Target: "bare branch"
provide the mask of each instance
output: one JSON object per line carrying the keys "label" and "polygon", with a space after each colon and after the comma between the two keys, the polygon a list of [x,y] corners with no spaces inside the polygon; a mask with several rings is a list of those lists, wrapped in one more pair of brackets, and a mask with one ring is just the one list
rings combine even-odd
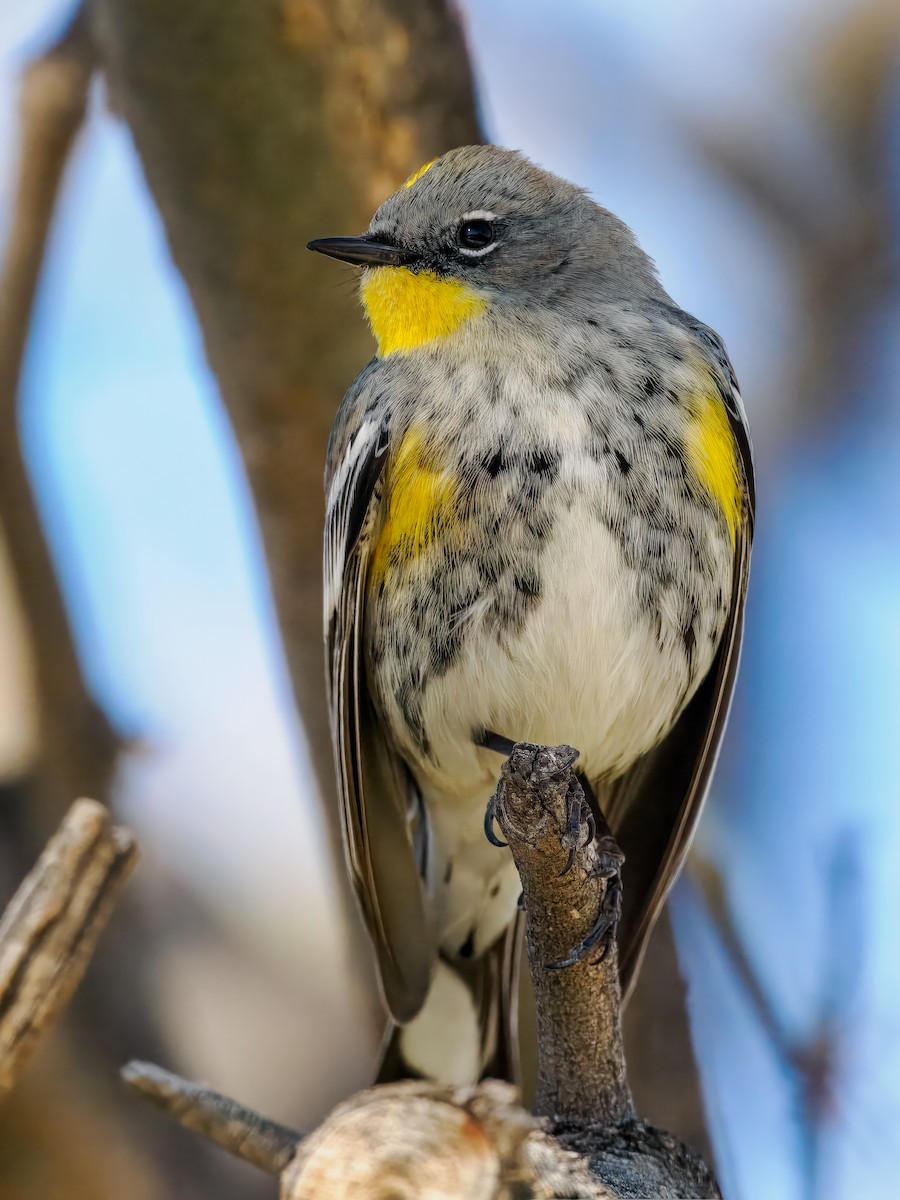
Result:
{"label": "bare branch", "polygon": [[[508,1200],[524,1195],[603,1197],[608,1194],[592,1182],[584,1166],[541,1133],[534,1119],[518,1106],[515,1088],[491,1079],[473,1087],[446,1087],[430,1083],[408,1081],[363,1091],[335,1109],[321,1127],[304,1142],[282,1181],[281,1200],[303,1200],[315,1196],[327,1196],[332,1200],[378,1200],[386,1195],[404,1200],[433,1194],[469,1200]],[[549,1185],[553,1173],[565,1191]]]}
{"label": "bare branch", "polygon": [[557,964],[588,936],[606,905],[611,870],[623,861],[610,835],[588,838],[570,820],[583,809],[583,790],[572,768],[578,753],[566,745],[551,748],[522,743],[515,746],[503,770],[492,810],[508,842],[521,878],[526,916],[528,956],[534,986],[539,1046],[537,1111],[551,1117],[551,1130],[561,1145],[584,1156],[595,1178],[602,1180],[613,1196],[643,1195],[689,1197],[718,1196],[717,1185],[708,1167],[688,1146],[636,1119],[628,1086],[621,1030],[621,1000],[615,944],[598,964],[589,956],[559,970]]}
{"label": "bare branch", "polygon": [[553,967],[585,939],[603,907],[609,881],[598,867],[597,843],[577,829],[582,845],[570,848],[569,815],[573,805],[579,814],[584,808],[583,788],[571,769],[578,753],[566,746],[545,748],[522,743],[516,746],[503,767],[494,809],[522,879],[528,951],[538,1015],[539,1077],[536,1111],[554,1117],[619,1121],[635,1115],[627,1083],[620,1023],[621,1001],[616,947],[596,966],[588,957],[561,970]]}
{"label": "bare branch", "polygon": [[57,1020],[83,975],[100,934],[111,913],[123,883],[138,855],[130,833],[111,824],[107,809],[90,799],[75,802],[58,832],[51,839],[30,875],[25,879],[0,920],[0,1093],[11,1088],[22,1070],[38,1038]]}
{"label": "bare branch", "polygon": [[[895,226],[893,163],[886,132],[895,92],[900,12],[895,4],[874,0],[850,6],[808,49],[810,86],[806,108],[811,123],[810,143],[822,149],[820,173],[809,163],[798,172],[794,138],[762,140],[749,130],[690,129],[687,134],[715,168],[751,202],[781,240],[785,253],[791,254],[802,295],[793,306],[806,323],[798,332],[788,360],[796,374],[789,392],[797,417],[820,424],[825,413],[859,402],[859,347],[868,347],[872,317],[900,277]],[[823,198],[810,204],[810,195]]]}
{"label": "bare branch", "polygon": [[272,1175],[279,1175],[293,1157],[300,1141],[300,1135],[259,1115],[204,1085],[193,1084],[151,1063],[132,1061],[121,1072],[124,1082],[132,1089],[170,1115],[184,1127],[202,1135],[232,1154],[249,1162]]}

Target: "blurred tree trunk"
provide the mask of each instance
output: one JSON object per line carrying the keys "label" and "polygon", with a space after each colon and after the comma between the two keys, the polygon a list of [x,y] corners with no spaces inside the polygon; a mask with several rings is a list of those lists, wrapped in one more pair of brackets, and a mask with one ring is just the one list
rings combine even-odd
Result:
{"label": "blurred tree trunk", "polygon": [[22,605],[5,537],[0,527],[0,678],[0,788],[27,774],[34,766],[37,758],[39,737],[37,688],[32,650],[29,641],[26,615]]}
{"label": "blurred tree trunk", "polygon": [[[113,105],[127,120],[164,222],[172,254],[189,287],[204,335],[206,350],[234,428],[254,498],[290,675],[322,793],[333,795],[332,753],[324,697],[321,598],[321,547],[324,512],[322,479],[326,442],[338,401],[373,349],[355,300],[355,276],[348,270],[343,286],[304,245],[314,236],[363,230],[375,206],[421,163],[454,145],[480,139],[467,56],[454,12],[441,0],[238,0],[224,7],[219,0],[96,0],[94,25]],[[334,805],[328,803],[335,847],[338,843]]]}

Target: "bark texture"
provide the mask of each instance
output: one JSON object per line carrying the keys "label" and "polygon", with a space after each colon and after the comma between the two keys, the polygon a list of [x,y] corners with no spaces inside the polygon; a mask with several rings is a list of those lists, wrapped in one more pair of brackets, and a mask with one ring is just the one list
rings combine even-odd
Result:
{"label": "bark texture", "polygon": [[75,805],[0,919],[0,1095],[15,1083],[42,1032],[55,1022],[80,981],[124,881],[137,859],[136,845],[130,834],[112,825],[107,810],[92,800],[79,800]]}
{"label": "bark texture", "polygon": [[579,848],[571,840],[585,838],[582,821],[574,830],[568,827],[569,815],[585,812],[582,786],[571,770],[578,753],[569,747],[544,748],[522,743],[516,746],[504,766],[492,812],[511,850],[522,881],[528,957],[535,994],[538,1040],[538,1084],[535,1105],[537,1113],[557,1119],[622,1121],[635,1115],[626,1077],[622,1038],[618,959],[614,943],[600,963],[591,954],[565,968],[556,966],[584,941],[605,904],[610,880],[604,873],[594,839]]}

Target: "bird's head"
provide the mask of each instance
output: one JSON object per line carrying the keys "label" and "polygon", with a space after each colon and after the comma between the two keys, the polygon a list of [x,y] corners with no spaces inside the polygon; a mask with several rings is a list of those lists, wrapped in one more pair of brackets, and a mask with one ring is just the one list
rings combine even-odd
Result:
{"label": "bird's head", "polygon": [[581,308],[617,296],[662,295],[651,260],[642,252],[626,224],[595,203],[583,189],[537,167],[519,153],[486,144],[453,149],[419,169],[377,209],[367,232],[361,236],[325,238],[308,243],[310,249],[362,267],[361,296],[381,354],[406,353],[452,333],[470,321],[493,311]]}

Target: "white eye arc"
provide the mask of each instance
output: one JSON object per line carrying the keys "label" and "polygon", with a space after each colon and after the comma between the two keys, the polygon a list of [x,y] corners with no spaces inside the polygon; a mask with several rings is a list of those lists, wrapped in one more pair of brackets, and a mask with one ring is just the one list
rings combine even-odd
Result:
{"label": "white eye arc", "polygon": [[[474,259],[483,257],[494,250],[498,244],[496,238],[491,236],[494,231],[490,227],[491,223],[500,219],[499,214],[484,210],[477,210],[465,214],[461,217],[457,225],[457,248],[459,253],[467,258]],[[468,232],[480,232],[482,236],[489,236],[491,240],[482,245],[466,245],[463,239],[467,226],[474,226],[476,230]],[[479,230],[479,226],[485,226],[484,230]]]}

